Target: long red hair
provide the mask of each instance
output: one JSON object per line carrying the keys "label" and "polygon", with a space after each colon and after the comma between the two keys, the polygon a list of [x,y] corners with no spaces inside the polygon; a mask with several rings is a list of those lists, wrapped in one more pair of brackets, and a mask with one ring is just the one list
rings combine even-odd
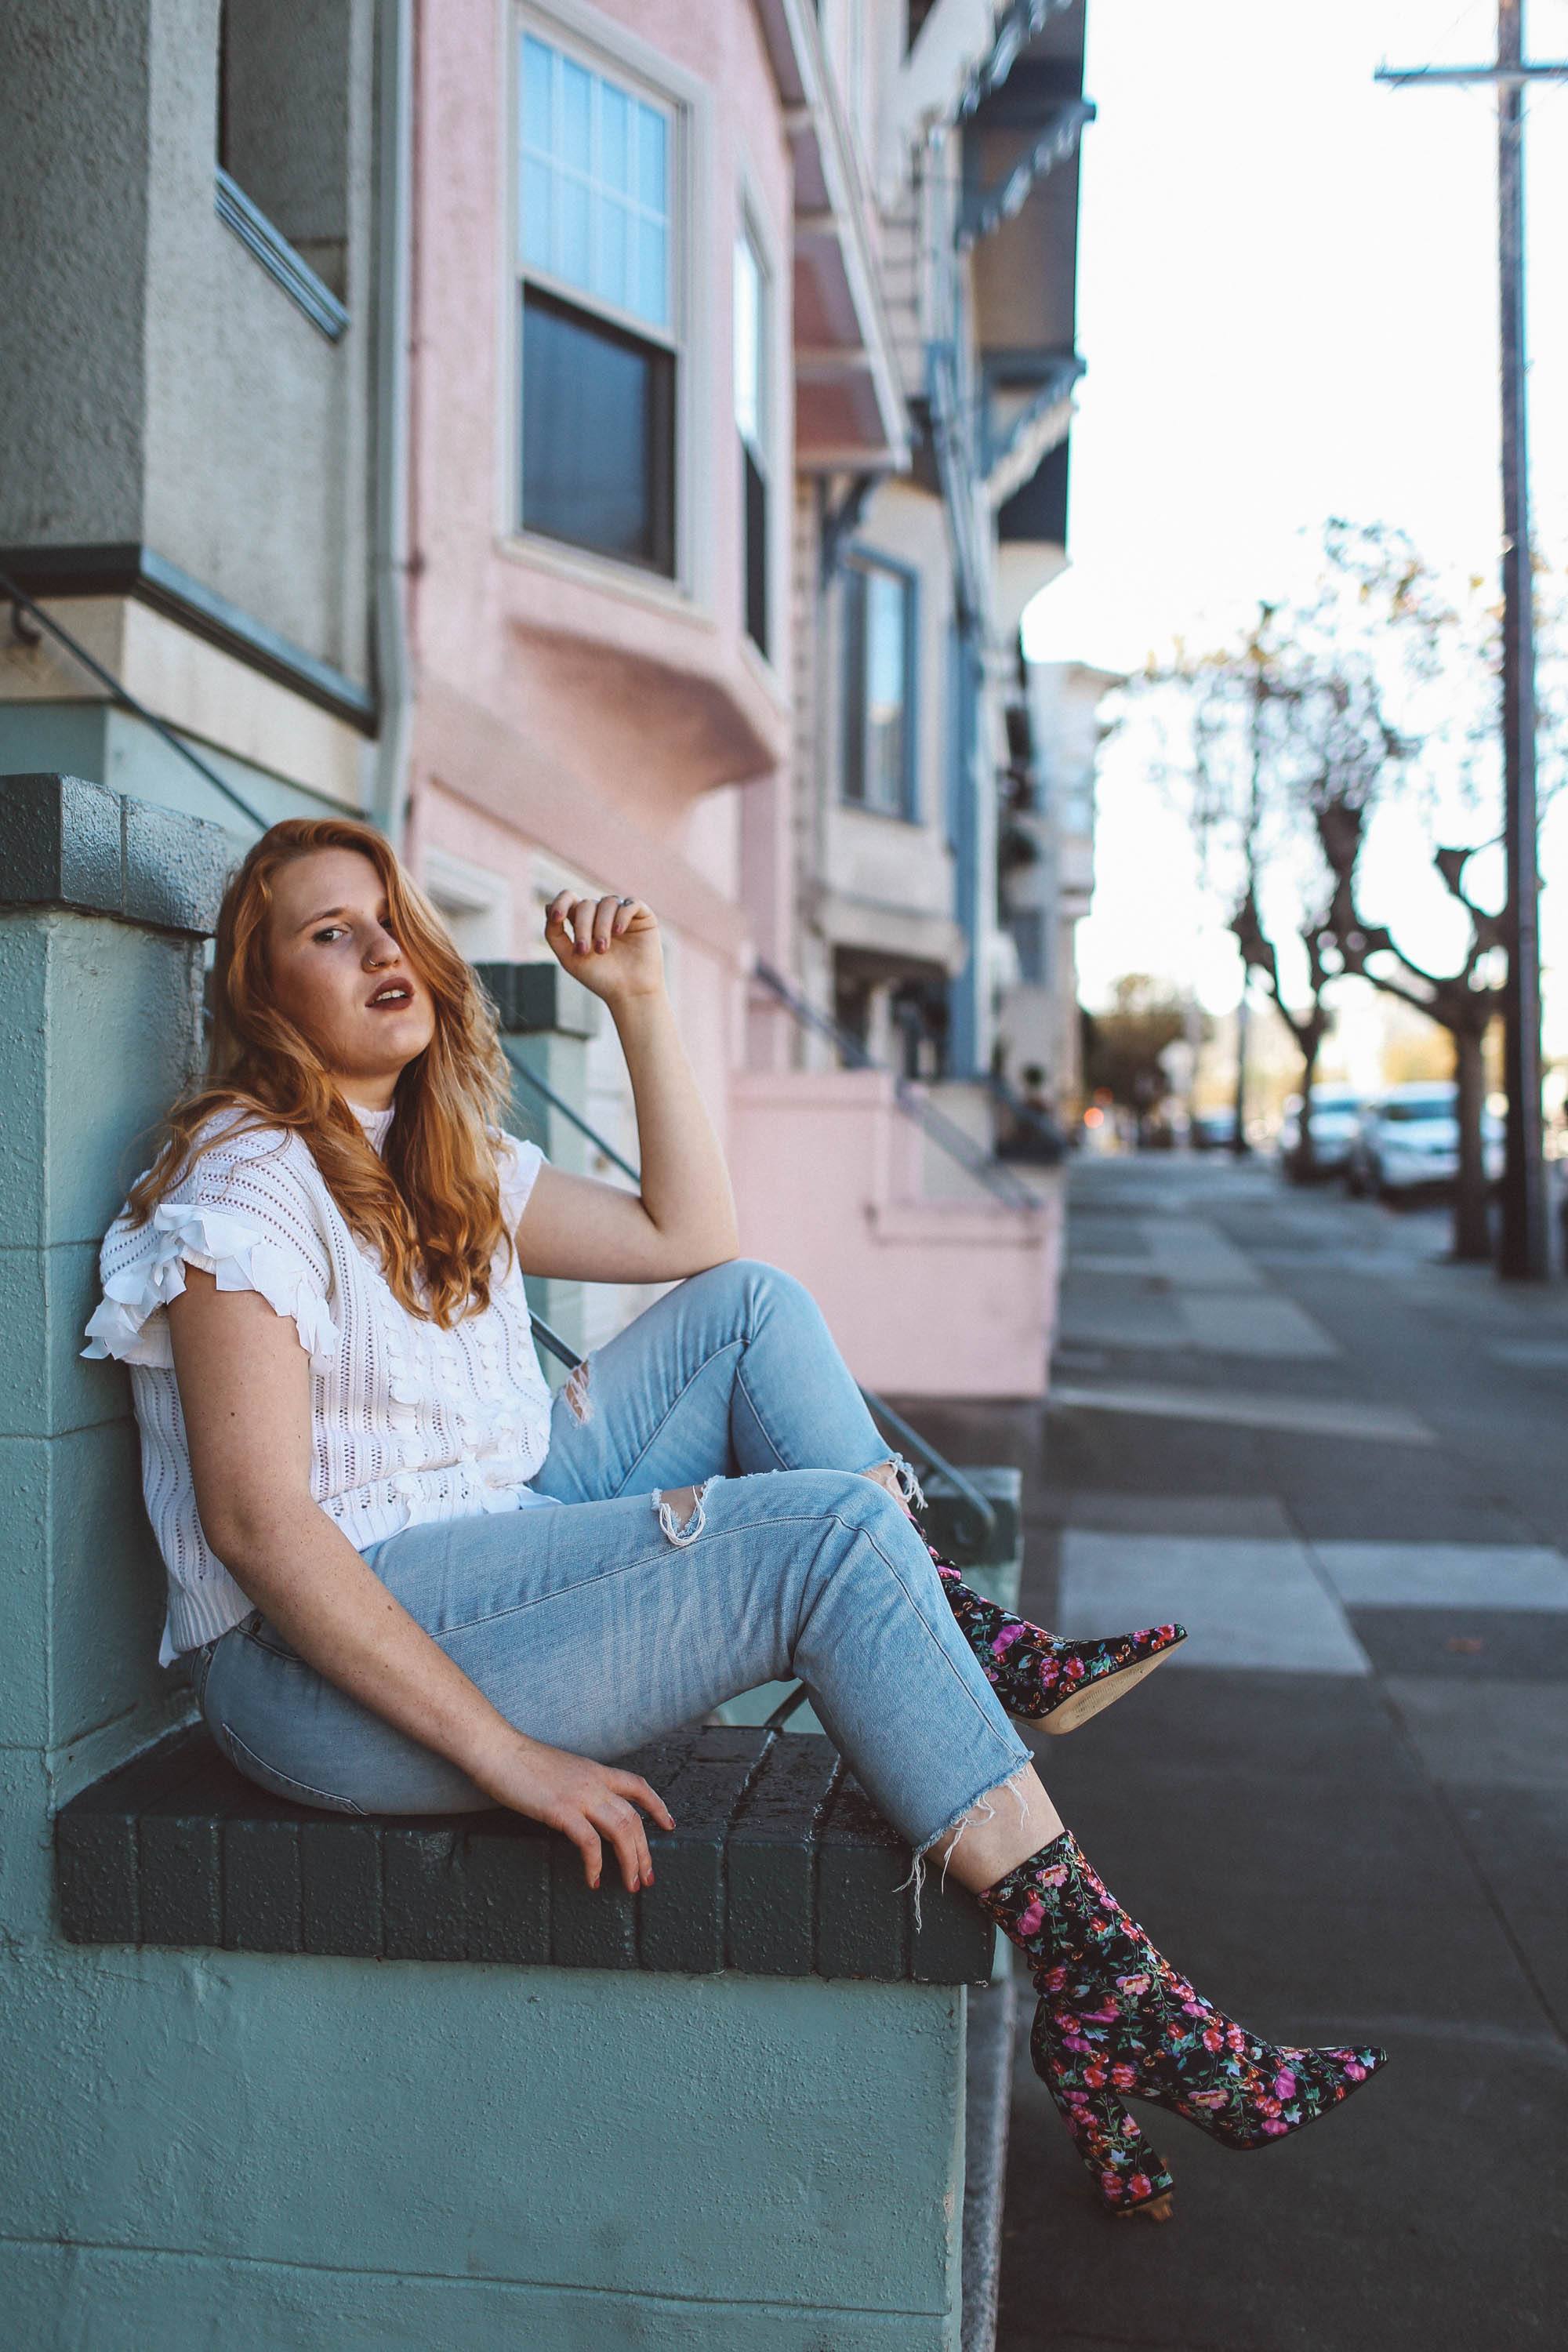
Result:
{"label": "long red hair", "polygon": [[[226,889],[216,928],[208,1067],[203,1083],[175,1102],[158,1159],[128,1196],[133,1220],[143,1223],[172,1187],[219,1138],[198,1132],[218,1112],[238,1110],[241,1129],[284,1128],[303,1137],[350,1228],[379,1248],[386,1279],[405,1307],[446,1328],[489,1303],[491,1260],[504,1235],[492,1131],[510,1093],[493,1009],[435,910],[381,835],[350,819],[287,819],[271,826],[253,846]],[[267,953],[267,920],[278,872],[300,857],[329,847],[358,852],[374,865],[386,895],[389,928],[432,998],[436,1022],[430,1045],[401,1073],[384,1156],[377,1155],[305,1034],[279,1010],[273,997]]]}

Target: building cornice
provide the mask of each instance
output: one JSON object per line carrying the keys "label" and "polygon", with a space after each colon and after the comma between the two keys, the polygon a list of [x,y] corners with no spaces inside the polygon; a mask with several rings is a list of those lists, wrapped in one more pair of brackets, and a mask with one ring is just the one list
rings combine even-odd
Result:
{"label": "building cornice", "polygon": [[377,699],[369,689],[300,647],[142,543],[122,542],[83,545],[12,547],[0,549],[0,569],[36,599],[116,595],[134,598],[369,735],[377,731]]}

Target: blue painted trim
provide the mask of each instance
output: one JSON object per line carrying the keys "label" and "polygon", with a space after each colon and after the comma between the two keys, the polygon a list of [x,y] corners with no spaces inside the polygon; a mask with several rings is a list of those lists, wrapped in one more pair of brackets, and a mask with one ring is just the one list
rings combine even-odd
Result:
{"label": "blue painted trim", "polygon": [[[984,392],[981,405],[981,466],[986,477],[1002,463],[1041,415],[1069,396],[1087,371],[1086,362],[1074,351],[996,350],[980,355]],[[1026,385],[1034,386],[1033,395],[1003,432],[997,430],[994,420],[995,395],[1001,389],[1016,389]]]}
{"label": "blue painted trim", "polygon": [[221,165],[216,169],[216,207],[219,219],[230,228],[323,335],[331,341],[340,341],[349,323],[349,311]]}
{"label": "blue painted trim", "polygon": [[961,121],[1006,83],[1016,59],[1052,16],[1065,11],[1072,0],[1012,0],[1000,10],[989,52],[973,71],[956,103],[956,118]]}
{"label": "blue painted trim", "polygon": [[1035,185],[1078,152],[1085,127],[1096,118],[1093,103],[1080,98],[1061,101],[1028,149],[998,181],[984,188],[972,184],[969,152],[972,142],[965,142],[965,179],[963,198],[954,233],[957,248],[962,252],[991,234],[1019,211]]}
{"label": "blue painted trim", "polygon": [[982,980],[977,952],[979,877],[978,867],[976,741],[980,708],[979,656],[966,631],[954,626],[951,635],[952,718],[950,819],[954,861],[954,916],[967,941],[968,952],[963,969],[948,982],[949,1023],[946,1076],[968,1076],[976,1074],[981,1024],[978,994]]}

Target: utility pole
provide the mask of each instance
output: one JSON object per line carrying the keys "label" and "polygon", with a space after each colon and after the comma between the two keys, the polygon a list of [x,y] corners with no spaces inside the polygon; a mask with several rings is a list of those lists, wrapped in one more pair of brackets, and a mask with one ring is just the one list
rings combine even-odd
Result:
{"label": "utility pole", "polygon": [[1508,901],[1503,920],[1509,963],[1504,1011],[1508,1113],[1500,1271],[1504,1276],[1537,1280],[1548,1276],[1551,1262],[1541,1110],[1541,1025],[1533,617],[1529,506],[1523,199],[1523,90],[1529,81],[1568,81],[1568,63],[1526,64],[1523,56],[1523,0],[1500,0],[1496,63],[1470,68],[1379,68],[1377,79],[1403,86],[1420,82],[1495,86],[1498,94],[1500,296],[1503,535],[1503,733]]}
{"label": "utility pole", "polygon": [[[1264,633],[1277,607],[1260,600],[1258,620],[1249,647],[1253,668],[1251,685],[1250,779],[1245,848],[1247,899],[1250,905],[1256,889],[1257,839],[1261,820],[1262,710],[1266,698]],[[1237,1065],[1232,1153],[1239,1160],[1251,1151],[1245,1132],[1250,1004],[1251,963],[1244,955],[1241,989],[1237,1013]]]}

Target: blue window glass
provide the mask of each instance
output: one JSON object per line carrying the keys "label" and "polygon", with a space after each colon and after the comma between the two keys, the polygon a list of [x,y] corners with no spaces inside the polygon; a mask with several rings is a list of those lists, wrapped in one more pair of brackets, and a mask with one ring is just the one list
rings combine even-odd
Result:
{"label": "blue window glass", "polygon": [[664,225],[643,214],[637,221],[637,254],[636,289],[627,306],[655,326],[667,327],[669,321],[668,289],[668,232]]}
{"label": "blue window glass", "polygon": [[668,200],[667,153],[667,125],[664,116],[647,104],[637,104],[637,147],[638,200],[646,211],[661,218],[668,216]]}
{"label": "blue window glass", "polygon": [[560,134],[556,158],[563,168],[570,169],[586,177],[592,166],[591,114],[595,77],[571,58],[561,58]]}
{"label": "blue window glass", "polygon": [[524,265],[658,329],[670,324],[670,139],[666,113],[531,32],[522,40],[521,128],[520,244]]}
{"label": "blue window glass", "polygon": [[554,54],[545,44],[531,35],[525,37],[523,47],[523,109],[522,131],[524,145],[545,156],[554,149],[552,127],[552,82]]}
{"label": "blue window glass", "polygon": [[842,790],[844,798],[894,815],[914,815],[913,703],[914,585],[907,573],[858,556],[846,567],[844,577],[843,764]]}
{"label": "blue window glass", "polygon": [[630,195],[632,101],[628,94],[607,82],[600,82],[600,175],[605,188],[625,195]]}

